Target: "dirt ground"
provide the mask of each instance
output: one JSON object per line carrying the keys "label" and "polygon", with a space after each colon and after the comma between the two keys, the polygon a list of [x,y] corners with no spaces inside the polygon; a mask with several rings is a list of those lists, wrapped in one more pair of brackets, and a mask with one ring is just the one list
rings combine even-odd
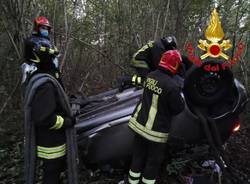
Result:
{"label": "dirt ground", "polygon": [[[228,176],[225,182],[225,177],[223,184],[231,183],[238,184],[250,184],[250,126],[246,126],[238,132],[231,136],[226,145],[226,153],[229,159],[230,167],[232,168],[232,172]],[[23,183],[22,176],[23,175],[22,168],[23,168],[22,141],[20,134],[15,136],[15,133],[10,134],[5,132],[10,138],[4,145],[0,147],[0,184],[19,184]],[[80,184],[117,184],[124,176],[124,172],[121,170],[114,170],[111,172],[103,173],[99,171],[92,173],[84,168],[81,168],[80,175]],[[165,177],[163,184],[175,184],[174,179],[171,183],[170,181],[166,182],[169,177]],[[4,134],[0,135],[3,136]]]}

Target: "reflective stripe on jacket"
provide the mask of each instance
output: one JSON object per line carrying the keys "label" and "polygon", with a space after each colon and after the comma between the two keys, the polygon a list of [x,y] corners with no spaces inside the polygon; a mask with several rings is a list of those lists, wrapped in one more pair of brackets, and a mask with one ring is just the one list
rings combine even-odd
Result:
{"label": "reflective stripe on jacket", "polygon": [[66,144],[63,144],[63,145],[52,147],[37,146],[37,155],[39,158],[50,159],[54,159],[62,157],[66,155]]}
{"label": "reflective stripe on jacket", "polygon": [[184,102],[182,98],[180,93],[180,89],[175,82],[172,75],[163,69],[159,69],[149,74],[144,84],[144,88],[143,97],[141,101],[137,106],[132,117],[131,118],[128,125],[133,130],[145,138],[151,141],[163,143],[167,142],[168,137],[168,133],[172,116],[177,114],[181,112],[184,108]]}
{"label": "reflective stripe on jacket", "polygon": [[[131,66],[135,68],[140,68],[149,69],[149,71],[153,71],[157,69],[158,64],[162,55],[166,50],[161,40],[157,40],[159,41],[150,41],[136,52],[133,56],[132,60],[131,61]],[[145,77],[144,75],[143,77]]]}

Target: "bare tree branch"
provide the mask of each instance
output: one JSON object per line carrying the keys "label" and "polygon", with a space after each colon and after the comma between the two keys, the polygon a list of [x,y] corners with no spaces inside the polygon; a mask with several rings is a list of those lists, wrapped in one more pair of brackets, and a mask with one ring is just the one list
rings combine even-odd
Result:
{"label": "bare tree branch", "polygon": [[[54,1],[54,6],[53,19],[53,25],[55,28],[55,21],[56,15],[57,1]],[[56,46],[56,40],[55,31],[53,33],[54,43]]]}
{"label": "bare tree branch", "polygon": [[104,57],[107,58],[107,59],[109,62],[110,63],[113,65],[114,65],[120,69],[127,74],[128,74],[127,70],[120,65],[113,62],[112,62],[111,58],[106,55],[105,53],[101,52],[101,51],[90,44],[86,42],[81,39],[77,38],[73,36],[70,37],[76,40],[90,48],[94,50],[100,54]]}
{"label": "bare tree branch", "polygon": [[68,23],[67,12],[67,10],[66,1],[64,0],[64,9],[65,25],[65,43],[66,41],[65,45],[64,52],[60,67],[60,71],[62,71],[63,67],[64,67],[66,58],[69,45],[70,41],[69,37],[72,27],[75,14],[76,4],[77,4],[77,0],[74,1],[73,4],[73,13],[70,23]]}
{"label": "bare tree branch", "polygon": [[6,25],[6,24],[5,20],[1,17],[2,19],[3,25],[5,29],[12,44],[19,59],[21,58],[21,55],[14,40],[12,35],[9,31]]}
{"label": "bare tree branch", "polygon": [[164,22],[161,34],[161,37],[165,36],[164,35],[165,30],[166,26],[169,13],[170,1],[171,0],[168,0],[165,13]]}
{"label": "bare tree branch", "polygon": [[161,12],[159,12],[157,17],[155,30],[154,39],[155,41],[157,38],[159,26],[160,16],[161,18]]}

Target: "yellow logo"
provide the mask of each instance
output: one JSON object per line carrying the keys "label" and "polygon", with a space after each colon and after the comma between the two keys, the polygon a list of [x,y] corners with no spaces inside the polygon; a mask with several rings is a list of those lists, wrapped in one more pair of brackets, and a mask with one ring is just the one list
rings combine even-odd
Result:
{"label": "yellow logo", "polygon": [[153,79],[148,77],[146,81],[146,85],[144,87],[154,92],[155,93],[159,94],[159,96],[162,92],[162,88],[158,87],[157,84],[159,82]]}
{"label": "yellow logo", "polygon": [[198,47],[202,50],[207,52],[200,57],[202,60],[208,57],[219,58],[217,57],[222,57],[227,60],[229,59],[229,56],[222,52],[225,51],[226,51],[232,47],[230,40],[222,40],[224,37],[224,32],[221,25],[217,11],[214,9],[211,15],[210,19],[210,23],[206,30],[205,35],[205,36],[207,40],[199,40],[199,44]]}

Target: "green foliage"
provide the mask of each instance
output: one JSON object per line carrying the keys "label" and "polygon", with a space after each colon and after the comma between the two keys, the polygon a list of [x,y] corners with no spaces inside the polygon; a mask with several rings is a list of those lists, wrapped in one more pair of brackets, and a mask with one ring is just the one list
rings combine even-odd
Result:
{"label": "green foliage", "polygon": [[19,141],[15,143],[17,144],[12,144],[11,147],[4,147],[6,148],[1,147],[0,152],[0,183],[23,183],[22,179],[23,177],[22,178],[23,171],[22,173],[23,167],[22,169],[23,161],[22,142]]}
{"label": "green foliage", "polygon": [[181,158],[177,158],[179,159],[172,159],[170,163],[170,164],[167,165],[167,168],[166,168],[169,175],[177,175],[187,164],[188,162],[189,164],[190,160],[184,160]]}

